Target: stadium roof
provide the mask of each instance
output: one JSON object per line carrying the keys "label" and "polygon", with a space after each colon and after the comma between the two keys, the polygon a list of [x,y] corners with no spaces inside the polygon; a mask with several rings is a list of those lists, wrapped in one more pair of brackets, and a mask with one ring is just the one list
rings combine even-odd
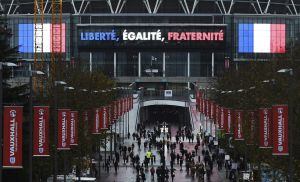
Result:
{"label": "stadium roof", "polygon": [[[120,14],[131,13],[160,14],[165,13],[190,14],[218,14],[222,15],[239,14],[273,14],[296,15],[300,14],[300,0],[63,0],[63,13],[78,14]],[[34,0],[0,0],[0,11],[3,14],[34,14]],[[51,4],[52,0],[38,0],[39,2],[44,1],[44,14],[51,13]]]}

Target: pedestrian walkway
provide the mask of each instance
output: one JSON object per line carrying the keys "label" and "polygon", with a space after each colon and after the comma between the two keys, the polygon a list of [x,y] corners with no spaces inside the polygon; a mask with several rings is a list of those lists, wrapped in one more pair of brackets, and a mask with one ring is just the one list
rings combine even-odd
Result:
{"label": "pedestrian walkway", "polygon": [[[100,178],[98,178],[98,181],[105,182],[136,182],[136,177],[137,173],[135,168],[128,162],[127,164],[123,162],[122,156],[120,154],[120,160],[119,167],[117,173],[116,173],[112,164],[111,165],[109,172],[105,171],[105,168],[102,167],[101,170]],[[181,172],[180,167],[176,160],[174,167],[176,169],[175,173],[175,177],[174,182],[183,182],[198,181],[198,177],[194,177],[194,178],[187,174],[186,170],[185,161]],[[134,143],[135,145],[134,150],[134,154],[138,154],[142,162],[145,156],[148,148],[144,148],[144,142],[148,140],[143,138],[141,140],[141,149],[138,149],[137,140],[133,140],[133,137],[131,136],[130,139],[126,139],[123,145],[130,146]],[[152,181],[157,182],[156,174],[154,180],[151,180],[151,176],[150,169],[153,166],[156,168],[161,165],[160,163],[158,151],[155,147],[152,147],[152,151],[156,158],[156,162],[152,165],[149,163],[149,169],[145,168],[146,181]],[[216,164],[214,164],[213,171],[210,180],[212,182],[226,182],[225,175],[225,170],[218,171]],[[201,125],[199,112],[194,112],[194,117],[196,117],[194,124],[195,128],[193,132],[195,136],[200,132],[200,125]],[[181,142],[184,144],[184,148],[188,151],[193,151],[196,141],[189,143],[188,139],[186,139]],[[170,153],[171,151],[167,149],[167,147],[165,144],[164,148],[166,160],[166,165],[170,170],[170,160],[171,162]],[[132,116],[130,117],[131,121],[130,129],[131,135],[135,131],[135,117],[134,119],[135,114],[131,114]],[[176,135],[177,126],[171,126],[172,135],[171,138],[171,142],[176,142],[175,133]],[[204,157],[201,154],[202,147],[200,146],[197,157],[199,155],[202,162]],[[180,153],[179,146],[180,145],[176,145],[175,153]],[[161,137],[156,140],[162,140],[164,134],[161,134]],[[146,130],[152,130],[152,127],[147,127]],[[137,107],[136,103],[133,107]],[[207,179],[205,176],[205,182]],[[100,165],[103,166],[103,163]],[[168,179],[171,181],[171,178]]]}

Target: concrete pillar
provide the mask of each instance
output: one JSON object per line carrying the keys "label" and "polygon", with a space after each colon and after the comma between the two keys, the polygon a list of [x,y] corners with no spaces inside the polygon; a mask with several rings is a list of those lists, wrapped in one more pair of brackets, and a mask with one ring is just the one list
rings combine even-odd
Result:
{"label": "concrete pillar", "polygon": [[141,54],[139,51],[138,56],[138,77],[141,77]]}
{"label": "concrete pillar", "polygon": [[[188,52],[187,57],[187,78],[189,81],[190,75],[190,52]],[[190,83],[188,80],[187,85],[187,87],[190,88]]]}
{"label": "concrete pillar", "polygon": [[214,53],[213,51],[211,56],[212,62],[211,61],[212,66],[212,71],[211,76],[214,77],[214,64],[215,66],[214,59]]}
{"label": "concrete pillar", "polygon": [[90,52],[89,55],[89,71],[92,72],[92,52]]}
{"label": "concrete pillar", "polygon": [[113,62],[114,60],[113,64],[114,62],[114,77],[117,77],[117,54],[118,53],[114,52],[113,60],[114,58]]}
{"label": "concrete pillar", "polygon": [[165,77],[165,70],[166,66],[165,68],[166,64],[165,65],[166,61],[165,58],[166,60],[166,55],[164,51],[163,53],[163,77]]}

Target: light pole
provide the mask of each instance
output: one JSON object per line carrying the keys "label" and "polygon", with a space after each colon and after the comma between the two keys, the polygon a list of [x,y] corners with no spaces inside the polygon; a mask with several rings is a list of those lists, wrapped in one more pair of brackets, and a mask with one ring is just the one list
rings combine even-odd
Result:
{"label": "light pole", "polygon": [[67,83],[63,81],[54,81],[54,98],[55,102],[54,107],[55,107],[54,109],[55,113],[54,126],[54,142],[55,146],[54,147],[54,172],[53,181],[56,182],[57,182],[58,165],[57,162],[57,139],[58,141],[57,134],[57,122],[56,120],[58,115],[57,110],[57,101],[58,103],[57,94],[57,86],[62,85],[66,85]]}
{"label": "light pole", "polygon": [[13,63],[7,62],[0,62],[0,182],[2,182],[2,167],[3,169],[2,160],[2,138],[3,132],[2,134],[3,128],[3,123],[2,119],[3,113],[2,107],[3,103],[3,84],[2,86],[3,78],[3,66],[14,67],[18,66],[17,65]]}
{"label": "light pole", "polygon": [[29,101],[29,150],[28,154],[29,160],[29,170],[28,168],[29,174],[29,182],[32,182],[32,171],[33,173],[32,167],[32,163],[33,139],[33,123],[32,125],[33,119],[33,111],[32,113],[33,105],[33,94],[32,83],[32,79],[33,75],[44,75],[44,72],[40,71],[30,70],[29,72],[30,76],[29,83],[30,90]]}
{"label": "light pole", "polygon": [[293,80],[294,76],[293,69],[289,68],[284,68],[286,69],[281,69],[276,72],[281,73],[287,73],[289,74],[288,81],[288,98],[289,116],[288,128],[289,134],[289,143],[288,141],[289,147],[289,181],[292,182],[294,181],[294,168],[293,143],[293,133],[294,127],[292,122],[294,122],[293,106],[293,102],[290,96],[292,94],[293,88]]}

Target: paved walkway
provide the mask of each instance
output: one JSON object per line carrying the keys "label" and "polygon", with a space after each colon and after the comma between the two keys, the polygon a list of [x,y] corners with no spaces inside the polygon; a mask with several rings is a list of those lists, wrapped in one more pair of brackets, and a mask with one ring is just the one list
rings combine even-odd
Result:
{"label": "paved walkway", "polygon": [[[123,163],[122,157],[120,155],[120,164],[119,168],[118,173],[115,173],[114,167],[112,166],[109,173],[105,172],[104,168],[101,168],[101,172],[100,179],[97,180],[100,182],[135,182],[136,176],[136,171],[129,162],[127,165]],[[182,172],[180,169],[179,164],[175,163],[174,168],[176,169],[174,182],[185,182],[198,181],[197,177],[193,178],[189,175],[187,175],[185,168],[185,161]],[[133,143],[135,144],[135,149],[134,153],[139,155],[142,162],[143,160],[147,149],[144,149],[143,144],[146,139],[142,139],[141,150],[138,150],[137,141],[133,141],[132,136],[130,139],[126,139],[124,145],[129,146]],[[211,182],[226,182],[225,175],[225,170],[219,171],[217,169],[216,164],[214,164],[213,172],[211,176]],[[194,129],[193,133],[196,135],[200,130],[200,125],[204,122],[200,123],[200,117],[199,113],[194,110],[194,106],[191,107],[193,114],[195,118],[194,121]],[[194,149],[195,143],[189,143],[188,140],[183,141],[185,149],[191,151]],[[165,145],[166,166],[170,169],[170,152]],[[149,169],[145,169],[146,181],[152,181],[156,182],[156,174],[154,180],[151,180],[151,176],[150,172],[151,164],[149,164]],[[131,135],[135,128],[135,119],[134,117],[136,113],[132,112],[130,129]],[[159,161],[159,155],[156,149],[152,149],[152,151],[156,156],[156,161],[153,166],[156,167],[160,166]],[[176,125],[171,128],[173,136],[177,129]],[[179,144],[176,147],[176,153],[179,153]],[[175,138],[176,137],[172,136],[172,142],[175,142]],[[201,155],[201,152],[198,152],[198,155]],[[148,130],[153,128],[145,128]],[[203,160],[203,156],[201,156],[201,160]],[[201,147],[199,151],[203,150]],[[135,103],[135,109],[137,106]],[[171,178],[168,180],[171,181]]]}

